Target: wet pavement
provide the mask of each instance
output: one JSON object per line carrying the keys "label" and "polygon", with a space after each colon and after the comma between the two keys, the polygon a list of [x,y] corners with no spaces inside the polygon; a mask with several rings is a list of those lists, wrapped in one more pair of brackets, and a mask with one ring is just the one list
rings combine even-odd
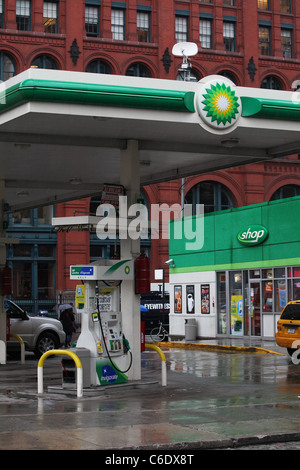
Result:
{"label": "wet pavement", "polygon": [[44,395],[37,394],[37,360],[28,353],[24,365],[15,360],[8,360],[7,364],[0,366],[0,450],[98,450],[113,451],[115,456],[122,450],[127,450],[129,454],[142,449],[147,449],[158,454],[163,451],[180,453],[184,456],[191,455],[201,449],[221,449],[254,448],[270,444],[277,450],[289,445],[299,449],[300,437],[300,365],[293,363],[283,348],[278,348],[274,342],[256,342],[248,345],[243,339],[232,341],[228,340],[166,343],[163,348],[167,363],[167,386],[161,386],[161,361],[156,351],[148,350],[142,353],[142,381],[117,386],[101,387],[91,393],[85,389],[82,398],[77,398],[76,393],[62,388],[62,376],[61,357],[56,356],[50,357],[44,362]]}

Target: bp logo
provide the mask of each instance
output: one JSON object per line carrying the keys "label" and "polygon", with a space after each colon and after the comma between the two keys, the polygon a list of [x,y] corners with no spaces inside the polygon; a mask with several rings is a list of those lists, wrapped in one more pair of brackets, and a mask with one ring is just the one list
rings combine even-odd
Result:
{"label": "bp logo", "polygon": [[204,84],[204,88],[200,92],[197,98],[197,106],[198,112],[203,121],[211,127],[219,130],[223,130],[231,127],[236,123],[241,111],[241,102],[238,96],[237,96],[235,87],[232,81],[224,79],[224,81],[218,79]]}
{"label": "bp logo", "polygon": [[259,225],[249,225],[240,230],[237,236],[239,243],[245,246],[255,246],[264,242],[267,238],[269,233],[266,227]]}

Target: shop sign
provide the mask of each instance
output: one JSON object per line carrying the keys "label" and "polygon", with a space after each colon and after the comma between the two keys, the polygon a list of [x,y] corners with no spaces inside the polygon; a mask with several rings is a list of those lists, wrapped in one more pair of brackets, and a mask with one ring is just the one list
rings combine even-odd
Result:
{"label": "shop sign", "polygon": [[268,229],[265,227],[261,225],[248,225],[238,232],[237,236],[238,242],[245,246],[255,246],[264,242],[267,238],[269,234]]}

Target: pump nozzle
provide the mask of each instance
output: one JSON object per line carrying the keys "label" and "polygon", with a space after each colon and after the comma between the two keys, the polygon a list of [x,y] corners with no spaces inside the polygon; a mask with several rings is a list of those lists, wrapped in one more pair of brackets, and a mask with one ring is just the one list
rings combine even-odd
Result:
{"label": "pump nozzle", "polygon": [[129,350],[130,352],[130,346],[129,342],[125,337],[123,334],[123,343],[124,353],[127,354],[128,352]]}

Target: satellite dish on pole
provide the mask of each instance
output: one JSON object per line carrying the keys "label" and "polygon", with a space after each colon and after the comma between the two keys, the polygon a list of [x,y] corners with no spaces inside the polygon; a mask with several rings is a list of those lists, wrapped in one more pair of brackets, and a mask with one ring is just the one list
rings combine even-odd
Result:
{"label": "satellite dish on pole", "polygon": [[194,56],[198,53],[198,47],[195,43],[187,42],[179,42],[174,45],[172,49],[172,53],[174,56],[183,57],[183,61],[181,67],[178,71],[180,75],[184,81],[188,81],[195,80],[191,75],[191,71],[192,67],[191,63],[188,58]]}
{"label": "satellite dish on pole", "polygon": [[172,49],[172,53],[174,56],[185,57],[191,57],[197,54],[198,52],[198,47],[195,43],[187,42],[179,42],[174,45]]}

